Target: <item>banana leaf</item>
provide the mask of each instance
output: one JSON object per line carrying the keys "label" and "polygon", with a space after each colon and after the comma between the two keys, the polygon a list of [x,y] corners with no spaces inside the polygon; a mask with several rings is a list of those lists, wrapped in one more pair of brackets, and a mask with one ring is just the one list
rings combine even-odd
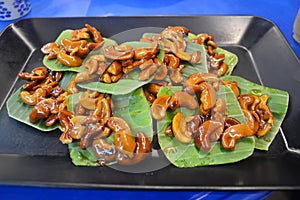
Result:
{"label": "banana leaf", "polygon": [[[150,83],[153,79],[154,75],[149,78],[148,80],[144,81],[139,81],[138,78],[139,74],[139,70],[133,70],[127,74],[126,77],[121,78],[118,82],[114,83],[109,83],[111,84],[100,82],[93,82],[79,83],[78,86],[85,89],[94,90],[104,93],[112,94],[117,95],[123,95],[128,94],[132,92],[146,84]],[[122,44],[128,44],[132,46],[133,48],[144,47],[149,47],[150,43],[145,42],[131,41],[132,42],[127,42]],[[157,58],[162,59],[164,56],[164,51],[160,51]]]}
{"label": "banana leaf", "polygon": [[[41,120],[36,123],[34,123],[30,122],[29,117],[30,114],[33,107],[22,102],[21,98],[20,97],[20,92],[23,90],[21,86],[19,89],[18,89],[11,95],[6,103],[8,114],[10,117],[16,120],[26,124],[32,127],[42,131],[51,131],[59,127],[59,123],[49,127],[45,126],[44,120]],[[61,87],[65,90],[68,84],[73,78],[74,73],[65,73],[61,81],[60,82]]]}
{"label": "banana leaf", "polygon": [[92,148],[90,147],[85,150],[82,150],[80,147],[80,143],[77,141],[69,144],[68,145],[70,156],[71,159],[73,164],[76,166],[98,166],[101,164],[98,162],[98,158],[95,155]]}
{"label": "banana leaf", "polygon": [[[166,128],[171,124],[173,118],[177,111],[168,111],[166,116],[164,119],[157,122],[158,141],[162,150],[171,163],[178,167],[183,168],[200,166],[215,165],[230,163],[236,162],[251,156],[254,150],[254,138],[250,137],[244,138],[237,141],[235,149],[233,151],[225,150],[219,142],[215,142],[211,150],[207,153],[203,152],[197,148],[194,142],[187,144],[183,144],[179,142],[176,138],[167,136],[165,133]],[[225,98],[227,108],[229,117],[234,117],[240,121],[245,123],[245,118],[233,93],[229,87],[225,86],[220,86],[218,93],[218,98]],[[196,111],[181,110],[181,111],[185,117],[192,114]],[[165,94],[170,95],[170,90],[172,89],[167,89],[166,92],[160,91],[159,95]]]}
{"label": "banana leaf", "polygon": [[129,94],[123,95],[112,95],[112,99],[114,104],[114,108],[113,113],[114,116],[123,118],[129,125],[131,128],[133,136],[134,135],[138,132],[144,132],[148,137],[150,141],[152,141],[153,133],[152,119],[150,109],[150,105],[145,96],[142,88],[140,88]]}
{"label": "banana leaf", "polygon": [[[114,105],[113,116],[120,117],[124,119],[129,125],[132,131],[133,136],[138,132],[144,132],[148,137],[151,142],[153,137],[153,133],[152,118],[150,112],[150,106],[144,95],[142,87],[140,88],[129,94],[112,96],[112,98]],[[68,145],[70,152],[70,156],[74,165],[79,166],[95,166],[99,165],[99,163],[96,156],[95,156],[91,147],[87,148],[87,150],[82,150],[79,145],[78,140]],[[76,93],[68,96],[68,110],[73,112],[74,106],[78,103],[80,96],[84,93]],[[113,143],[113,133],[108,137],[108,141]],[[110,163],[106,163],[106,165],[111,165],[116,162],[112,162]]]}
{"label": "banana leaf", "polygon": [[289,99],[289,94],[285,91],[280,90],[267,87],[251,82],[241,77],[237,76],[224,76],[226,77],[222,77],[222,79],[232,81],[236,81],[238,84],[239,89],[240,87],[240,93],[243,94],[251,94],[260,96],[266,93],[269,97],[268,103],[267,104],[272,112],[274,116],[274,124],[269,132],[264,136],[259,138],[255,137],[255,148],[258,149],[263,150],[267,150],[270,148],[269,147],[279,131],[281,125],[284,119],[287,112]]}

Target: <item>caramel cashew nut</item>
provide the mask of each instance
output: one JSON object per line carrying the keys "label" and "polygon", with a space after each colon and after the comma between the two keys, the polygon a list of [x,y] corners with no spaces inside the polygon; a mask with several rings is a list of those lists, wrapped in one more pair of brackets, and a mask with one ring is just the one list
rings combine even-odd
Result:
{"label": "caramel cashew nut", "polygon": [[224,131],[221,138],[221,142],[223,147],[228,150],[232,150],[235,148],[236,142],[238,139],[255,135],[255,133],[248,125],[244,124],[239,124],[231,126]]}
{"label": "caramel cashew nut", "polygon": [[223,127],[223,123],[218,121],[212,120],[207,120],[199,126],[199,127],[194,138],[194,141],[197,147],[202,150],[202,151],[207,152],[211,149],[211,142],[216,141],[219,139],[223,131],[224,125]]}
{"label": "caramel cashew nut", "polygon": [[167,54],[165,54],[164,58],[164,62],[166,63],[169,68],[174,69],[174,70],[178,68],[180,64],[180,58],[179,58],[173,54],[169,53]]}
{"label": "caramel cashew nut", "polygon": [[50,71],[49,74],[50,75],[53,82],[57,82],[57,83],[61,80],[63,76],[63,72],[57,71]]}
{"label": "caramel cashew nut", "polygon": [[96,50],[102,47],[104,43],[104,40],[100,42],[90,42],[87,44],[87,48],[88,47],[90,51],[95,50]]}
{"label": "caramel cashew nut", "polygon": [[208,42],[209,41],[214,41],[214,36],[211,34],[203,33],[201,33],[197,35],[197,43],[200,44],[204,44]]}
{"label": "caramel cashew nut", "polygon": [[112,131],[117,132],[123,130],[129,133],[130,132],[131,132],[130,126],[128,124],[124,119],[117,117],[110,117],[107,122],[107,125]]}
{"label": "caramel cashew nut", "polygon": [[79,100],[79,103],[85,108],[89,110],[95,110],[96,108],[97,102],[101,99],[102,99],[103,96],[99,95],[101,96],[94,97],[90,96],[90,92],[88,91],[84,93]]}
{"label": "caramel cashew nut", "polygon": [[67,93],[70,94],[74,94],[79,92],[78,88],[77,87],[74,78],[68,85],[66,89]]}
{"label": "caramel cashew nut", "polygon": [[78,115],[84,115],[86,111],[86,109],[79,103],[78,102],[75,106],[74,114],[77,116]]}
{"label": "caramel cashew nut", "polygon": [[222,76],[225,75],[228,69],[228,66],[224,61],[220,66],[218,70],[217,69],[217,74],[218,76]]}
{"label": "caramel cashew nut", "polygon": [[151,111],[152,117],[157,120],[160,120],[164,118],[166,114],[166,112],[169,106],[170,101],[172,97],[173,96],[163,95],[155,99],[153,103],[152,102]]}
{"label": "caramel cashew nut", "polygon": [[135,137],[136,148],[134,152],[133,158],[129,158],[128,156],[123,156],[119,154],[117,158],[117,162],[122,165],[134,165],[138,163],[139,163],[145,159],[151,150],[151,144],[146,134],[142,132],[138,132]]}
{"label": "caramel cashew nut", "polygon": [[138,80],[143,81],[147,80],[157,71],[158,67],[156,64],[153,64],[149,66],[145,69],[141,71],[138,77]]}
{"label": "caramel cashew nut", "polygon": [[165,133],[166,135],[170,137],[174,137],[174,134],[172,129],[172,125],[170,125],[166,128]]}
{"label": "caramel cashew nut", "polygon": [[114,61],[108,66],[107,71],[108,72],[113,75],[117,75],[121,73],[122,73],[122,68],[121,64],[117,61]]}
{"label": "caramel cashew nut", "polygon": [[25,91],[30,91],[34,90],[35,87],[36,89],[37,84],[38,86],[40,82],[37,80],[33,81],[30,81],[24,84],[22,87]]}
{"label": "caramel cashew nut", "polygon": [[169,29],[165,29],[160,35],[160,40],[158,41],[162,42],[165,47],[171,51],[177,56],[181,58],[181,57],[177,55],[175,54],[179,52],[181,53],[185,51],[186,47],[186,42],[184,38],[182,33]]}
{"label": "caramel cashew nut", "polygon": [[152,92],[151,94],[147,88],[143,88],[143,91],[146,98],[148,102],[150,102],[152,104],[156,98],[156,97]]}
{"label": "caramel cashew nut", "polygon": [[250,107],[254,102],[255,99],[253,95],[249,94],[242,94],[244,95],[240,95],[238,98],[238,101],[241,107],[241,109],[248,110],[253,110]]}
{"label": "caramel cashew nut", "polygon": [[31,73],[25,72],[20,72],[18,75],[18,77],[24,80],[33,81],[40,81],[45,79],[48,73],[48,71],[46,67],[42,66],[40,67],[34,68]]}
{"label": "caramel cashew nut", "polygon": [[260,115],[261,122],[260,120],[260,125],[259,129],[256,134],[259,137],[261,137],[265,135],[269,132],[272,127],[274,123],[274,117],[270,109],[267,104],[268,98],[269,98],[268,95],[265,94],[260,97],[259,96],[260,102],[257,107],[258,110],[259,108],[259,111],[257,111],[261,116]]}
{"label": "caramel cashew nut", "polygon": [[49,60],[57,58],[57,56],[60,50],[60,45],[54,42],[52,42],[45,44],[41,49],[41,50],[43,54],[47,54],[47,59]]}
{"label": "caramel cashew nut", "polygon": [[73,55],[75,56],[68,55],[64,50],[60,50],[57,56],[57,61],[62,64],[66,66],[72,67],[76,67],[81,66],[82,62],[82,59],[80,57]]}
{"label": "caramel cashew nut", "polygon": [[100,79],[100,81],[106,83],[110,84],[112,82],[110,74],[106,71],[105,70],[104,75],[103,73]]}
{"label": "caramel cashew nut", "polygon": [[84,134],[80,137],[80,148],[84,150],[88,148],[93,137],[100,133],[101,134],[104,130],[105,126],[103,124],[97,123],[89,123],[86,128],[86,130]]}
{"label": "caramel cashew nut", "polygon": [[197,43],[200,44],[204,44],[206,48],[206,50],[210,56],[214,56],[215,54],[215,50],[217,46],[217,45],[214,39],[214,36],[210,34],[204,33],[202,33],[197,35]]}
{"label": "caramel cashew nut", "polygon": [[176,92],[175,91],[174,96],[178,102],[179,106],[186,107],[190,109],[196,109],[198,105],[198,103],[193,96],[192,96],[188,93],[180,91],[181,92]]}
{"label": "caramel cashew nut", "polygon": [[159,47],[157,43],[156,42],[152,42],[154,43],[151,43],[149,47],[143,47],[135,48],[134,51],[134,59],[137,60],[146,59],[150,59],[155,58],[155,57],[159,51]]}
{"label": "caramel cashew nut", "polygon": [[104,53],[105,57],[114,60],[128,60],[133,58],[135,53],[134,52],[132,49],[132,47],[128,47],[126,44],[126,47],[114,46],[108,46],[104,48]]}
{"label": "caramel cashew nut", "polygon": [[136,144],[131,133],[124,130],[120,130],[114,133],[114,143],[117,150],[119,152],[123,154],[126,154],[129,158],[133,158],[135,149],[136,149]]}
{"label": "caramel cashew nut", "polygon": [[227,117],[226,119],[225,117],[224,124],[224,130],[225,130],[230,127],[234,125],[240,124],[240,122],[236,119],[231,117]]}
{"label": "caramel cashew nut", "polygon": [[225,58],[225,54],[215,54],[212,58],[211,56],[210,63],[210,67],[214,69],[219,69]]}
{"label": "caramel cashew nut", "polygon": [[59,122],[58,114],[54,114],[56,115],[52,115],[48,117],[45,121],[45,125],[49,127],[54,125],[54,123],[55,125],[58,120]]}
{"label": "caramel cashew nut", "polygon": [[60,137],[59,140],[64,144],[70,144],[73,140],[71,136],[70,135],[70,131],[72,127],[71,126],[71,119],[73,118],[73,114],[70,112],[66,110],[62,110],[58,115],[59,117],[59,121],[63,130],[63,132]]}
{"label": "caramel cashew nut", "polygon": [[190,61],[192,57],[190,54],[179,48],[173,43],[172,43],[170,47],[170,51],[176,55],[176,56],[182,60],[186,61]]}
{"label": "caramel cashew nut", "polygon": [[100,123],[106,124],[109,119],[111,116],[111,108],[109,103],[107,99],[105,98],[100,99],[97,103],[96,106],[94,113],[94,115],[98,116],[100,119]]}
{"label": "caramel cashew nut", "polygon": [[45,98],[47,93],[46,94],[46,90],[42,88],[39,88],[33,92],[33,94],[29,93],[31,92],[25,91],[21,91],[20,93],[20,97],[23,102],[28,105],[35,105],[41,100]]}
{"label": "caramel cashew nut", "polygon": [[184,83],[184,90],[189,93],[190,93],[200,92],[202,89],[203,88],[199,85],[203,82],[208,82],[215,83],[219,82],[218,76],[216,74],[208,73],[195,73],[191,75],[190,75]]}
{"label": "caramel cashew nut", "polygon": [[181,112],[179,112],[173,117],[172,124],[172,130],[174,135],[176,139],[182,143],[187,144],[191,142],[192,140],[192,133],[187,130],[186,125],[186,121]]}
{"label": "caramel cashew nut", "polygon": [[191,56],[190,62],[193,64],[200,64],[202,62],[201,53],[200,51],[196,51],[192,53]]}
{"label": "caramel cashew nut", "polygon": [[50,94],[51,97],[57,98],[64,92],[63,88],[59,85],[57,85],[51,89],[49,94]]}
{"label": "caramel cashew nut", "polygon": [[164,80],[168,73],[168,70],[166,65],[157,58],[154,58],[154,63],[157,64],[160,68],[156,74],[154,78],[156,80],[160,81]]}
{"label": "caramel cashew nut", "polygon": [[197,132],[199,127],[203,122],[203,121],[200,114],[196,114],[196,115],[186,117],[185,119],[187,123],[186,128],[187,126],[187,131],[193,133],[193,135]]}
{"label": "caramel cashew nut", "polygon": [[71,36],[72,36],[72,40],[74,40],[75,41],[85,39],[83,40],[90,39],[90,34],[89,36],[88,30],[87,28],[83,28],[81,29],[73,30]]}
{"label": "caramel cashew nut", "polygon": [[44,99],[38,102],[31,111],[29,117],[29,118],[32,123],[36,123],[39,119],[46,118],[47,118],[51,115],[49,114],[57,114],[59,111],[58,103],[56,99],[50,98],[46,98],[48,99]]}
{"label": "caramel cashew nut", "polygon": [[102,138],[97,138],[93,140],[92,145],[93,151],[95,155],[96,155],[101,165],[105,165],[107,163],[114,161],[116,156],[116,151],[115,146],[107,141],[106,139]]}
{"label": "caramel cashew nut", "polygon": [[206,115],[209,110],[215,105],[216,101],[216,92],[212,85],[206,82],[204,82],[200,84],[201,89],[200,98],[201,103],[200,108],[200,113],[204,115]]}
{"label": "caramel cashew nut", "polygon": [[71,127],[71,129],[69,133],[69,134],[73,139],[77,139],[77,140],[79,139],[85,134],[86,130],[86,126],[82,125],[81,121],[84,119],[85,119],[86,116],[78,115],[73,117],[72,117],[70,121],[72,129]]}
{"label": "caramel cashew nut", "polygon": [[121,73],[120,73],[116,75],[112,75],[110,78],[112,83],[118,82],[123,76],[124,75],[122,71]]}
{"label": "caramel cashew nut", "polygon": [[64,50],[72,55],[75,55],[80,57],[83,58],[90,52],[90,50],[87,46],[87,43],[89,43],[85,40],[74,41],[67,39],[62,39],[61,41],[62,47],[63,45]]}
{"label": "caramel cashew nut", "polygon": [[257,132],[259,128],[259,120],[260,120],[257,114],[257,113],[247,110],[244,109],[242,110],[247,121],[247,123],[251,129],[255,132]]}
{"label": "caramel cashew nut", "polygon": [[185,67],[184,66],[183,64],[182,67],[179,68],[175,70],[169,70],[171,71],[170,74],[170,78],[173,83],[177,84],[181,83],[184,79],[181,72],[181,68]]}
{"label": "caramel cashew nut", "polygon": [[183,26],[169,26],[168,25],[167,30],[171,30],[179,32],[184,35],[188,35],[189,31],[190,32],[188,28]]}
{"label": "caramel cashew nut", "polygon": [[241,107],[246,119],[249,126],[254,132],[257,132],[260,126],[260,118],[256,110],[257,105],[260,103],[260,99],[254,95],[248,94],[243,94],[238,97],[238,101]]}
{"label": "caramel cashew nut", "polygon": [[222,80],[222,82],[224,85],[229,86],[234,93],[237,98],[240,96],[240,91],[238,87],[238,83],[236,81],[232,81]]}
{"label": "caramel cashew nut", "polygon": [[211,119],[218,121],[224,121],[224,118],[226,114],[226,103],[224,98],[220,98],[216,101],[215,105],[212,110],[211,115]]}
{"label": "caramel cashew nut", "polygon": [[151,93],[155,95],[157,95],[162,85],[161,85],[157,83],[151,83],[147,85],[147,90]]}
{"label": "caramel cashew nut", "polygon": [[85,25],[88,30],[93,36],[93,38],[94,42],[99,43],[103,41],[103,39],[100,32],[94,27],[88,24],[85,24]]}
{"label": "caramel cashew nut", "polygon": [[90,72],[88,71],[83,71],[78,73],[77,73],[74,78],[75,83],[85,82],[86,81],[88,82],[96,79],[98,77],[94,74],[90,74]]}

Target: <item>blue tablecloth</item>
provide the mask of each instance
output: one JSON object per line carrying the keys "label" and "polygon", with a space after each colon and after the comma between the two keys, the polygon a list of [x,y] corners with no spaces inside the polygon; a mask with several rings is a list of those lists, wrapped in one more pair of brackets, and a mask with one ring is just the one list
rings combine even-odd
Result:
{"label": "blue tablecloth", "polygon": [[[292,37],[294,20],[300,7],[300,1],[296,0],[273,1],[269,0],[253,0],[249,1],[227,0],[197,0],[150,0],[152,1],[122,0],[101,1],[97,0],[49,0],[45,1],[41,0],[31,0],[32,10],[28,15],[22,18],[51,17],[64,17],[87,16],[130,16],[153,15],[252,15],[266,18],[274,22],[279,28],[298,57],[300,59],[300,46]],[[91,199],[132,199],[136,198],[141,199],[219,199],[263,199],[269,195],[271,191],[211,191],[151,191],[107,190],[86,190],[66,188],[46,188],[19,186],[0,186],[0,199]],[[5,27],[14,21],[0,22],[0,31],[4,31]]]}

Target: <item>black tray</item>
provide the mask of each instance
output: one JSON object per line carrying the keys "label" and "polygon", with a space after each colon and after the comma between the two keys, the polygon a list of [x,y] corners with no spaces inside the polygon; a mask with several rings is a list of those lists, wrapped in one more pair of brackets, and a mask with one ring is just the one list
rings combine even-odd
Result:
{"label": "black tray", "polygon": [[[72,187],[105,188],[150,189],[300,189],[300,132],[300,111],[299,113],[300,103],[297,99],[300,95],[299,80],[300,63],[294,53],[276,25],[269,21],[258,17],[248,16],[157,16],[153,17],[107,17],[73,18],[29,19],[22,20],[10,25],[0,36],[0,83],[1,87],[0,92],[1,111],[0,116],[0,184],[6,184]],[[239,63],[233,74],[242,76],[254,82],[263,84],[267,86],[288,91],[290,95],[290,103],[288,113],[282,127],[282,131],[277,135],[268,152],[262,151],[257,151],[248,159],[232,164],[184,169],[177,168],[171,165],[167,165],[161,169],[155,168],[157,163],[167,163],[166,159],[160,154],[151,156],[142,164],[151,168],[146,171],[141,170],[141,166],[136,167],[140,173],[134,173],[107,167],[74,167],[69,158],[67,146],[60,143],[58,139],[61,132],[43,133],[16,121],[8,117],[5,103],[8,96],[22,83],[17,78],[18,72],[24,70],[28,71],[43,64],[40,49],[42,45],[55,39],[62,30],[69,28],[75,29],[83,27],[86,22],[99,28],[104,36],[108,37],[123,31],[143,27],[165,27],[171,25],[185,25],[194,33],[208,32],[214,35],[218,44],[222,47],[237,54],[239,58]],[[134,34],[130,31],[123,39],[128,40],[136,39],[140,36],[138,32]]]}

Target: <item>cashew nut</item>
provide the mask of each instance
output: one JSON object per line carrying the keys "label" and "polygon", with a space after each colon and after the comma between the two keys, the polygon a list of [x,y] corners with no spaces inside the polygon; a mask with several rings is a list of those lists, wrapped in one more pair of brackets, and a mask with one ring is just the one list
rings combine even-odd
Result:
{"label": "cashew nut", "polygon": [[231,126],[224,131],[221,138],[221,142],[223,147],[228,150],[232,150],[235,148],[236,142],[239,139],[245,137],[253,136],[256,133],[246,124],[239,124]]}
{"label": "cashew nut", "polygon": [[172,124],[172,130],[174,135],[176,139],[182,143],[186,144],[191,142],[192,140],[192,133],[188,131],[186,127],[186,123],[185,119],[182,114],[183,113],[179,112],[173,117]]}

